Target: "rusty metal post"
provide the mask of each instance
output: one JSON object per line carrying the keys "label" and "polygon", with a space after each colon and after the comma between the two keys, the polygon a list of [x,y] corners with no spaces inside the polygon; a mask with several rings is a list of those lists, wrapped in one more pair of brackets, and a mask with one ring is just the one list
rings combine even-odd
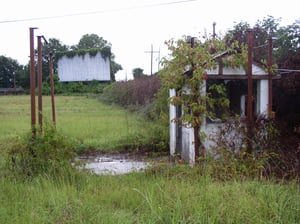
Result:
{"label": "rusty metal post", "polygon": [[248,100],[247,109],[248,107],[247,114],[248,121],[251,125],[253,122],[253,89],[252,70],[252,62],[253,44],[253,31],[254,30],[250,29],[248,31],[248,67],[247,71],[248,83]]}
{"label": "rusty metal post", "polygon": [[[200,127],[199,125],[195,125],[193,128],[194,140],[194,162],[197,163],[198,159],[199,161],[200,153],[199,148],[201,143],[199,137]],[[191,37],[190,42],[191,49],[195,47],[195,37]],[[191,76],[193,77],[195,66],[193,62],[192,61],[191,68]],[[200,114],[198,113],[194,113],[193,116],[200,116]],[[205,152],[203,150],[201,153],[201,156],[204,156],[205,154]],[[200,91],[200,87],[201,89],[200,85],[195,91]],[[195,98],[194,100],[195,102],[199,99]]]}
{"label": "rusty metal post", "polygon": [[32,133],[32,137],[35,138],[36,134],[36,114],[35,97],[35,85],[36,87],[35,80],[35,70],[34,51],[34,29],[38,29],[36,28],[30,28],[30,86],[31,104],[31,123]]}
{"label": "rusty metal post", "polygon": [[252,58],[253,50],[253,30],[251,29],[249,29],[247,33],[248,43],[248,65],[247,69],[248,85],[248,93],[247,112],[247,152],[250,153],[252,152],[252,148],[253,126],[253,89],[252,70],[252,66],[253,62]]}
{"label": "rusty metal post", "polygon": [[269,74],[268,79],[269,77],[268,82],[268,116],[269,118],[273,118],[272,109],[272,80],[273,72],[272,68],[273,62],[273,47],[272,38],[270,34],[269,33],[268,42],[268,76]]}
{"label": "rusty metal post", "polygon": [[38,44],[38,121],[39,123],[41,133],[42,131],[43,120],[42,113],[42,45],[41,40],[42,36],[37,36]]}
{"label": "rusty metal post", "polygon": [[49,65],[50,79],[51,95],[52,111],[52,120],[54,125],[56,124],[56,120],[55,107],[54,88],[54,84],[53,71],[53,55],[51,51],[49,54]]}

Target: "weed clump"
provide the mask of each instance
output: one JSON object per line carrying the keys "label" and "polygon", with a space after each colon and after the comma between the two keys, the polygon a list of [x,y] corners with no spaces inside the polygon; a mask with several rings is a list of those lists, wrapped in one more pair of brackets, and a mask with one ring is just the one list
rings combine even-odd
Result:
{"label": "weed clump", "polygon": [[71,164],[70,160],[75,157],[75,154],[71,144],[64,136],[59,133],[54,126],[50,124],[46,124],[43,128],[43,132],[37,132],[34,138],[31,133],[22,138],[18,138],[11,144],[6,147],[6,164],[8,169],[13,175],[17,175],[19,177],[25,177],[25,179],[35,177],[41,175],[46,175],[52,177],[58,176],[74,169]]}
{"label": "weed clump", "polygon": [[219,180],[242,179],[246,179],[250,177],[257,178],[293,178],[297,179],[299,176],[294,168],[288,171],[289,175],[288,177],[281,172],[279,166],[280,161],[282,160],[280,154],[278,153],[283,146],[279,143],[278,138],[280,134],[274,120],[263,117],[259,117],[251,127],[253,135],[249,136],[249,127],[245,123],[241,122],[239,117],[234,118],[236,119],[229,120],[223,125],[215,136],[210,136],[212,141],[216,144],[207,152],[205,156],[199,158],[199,164],[203,171],[214,178]]}

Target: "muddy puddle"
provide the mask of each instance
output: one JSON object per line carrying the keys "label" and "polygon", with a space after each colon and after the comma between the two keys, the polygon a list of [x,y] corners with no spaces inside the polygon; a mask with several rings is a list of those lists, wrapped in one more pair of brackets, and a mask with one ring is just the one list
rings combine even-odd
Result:
{"label": "muddy puddle", "polygon": [[132,172],[141,172],[145,169],[150,166],[150,164],[142,159],[142,158],[133,157],[125,154],[126,155],[120,154],[103,154],[105,155],[81,156],[77,157],[78,161],[83,164],[80,168],[80,169],[84,169],[89,170],[94,173],[96,174],[103,175],[117,175],[126,174]]}

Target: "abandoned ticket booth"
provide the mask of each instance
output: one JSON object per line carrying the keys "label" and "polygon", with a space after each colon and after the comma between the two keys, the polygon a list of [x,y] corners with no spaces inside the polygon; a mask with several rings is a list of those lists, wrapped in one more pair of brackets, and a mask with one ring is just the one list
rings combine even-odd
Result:
{"label": "abandoned ticket booth", "polygon": [[[249,105],[248,102],[248,96],[249,68],[251,73],[252,105],[253,116],[262,116],[269,117],[272,99],[271,88],[270,84],[272,80],[269,73],[262,66],[257,63],[248,64],[248,69],[244,69],[242,66],[233,68],[223,66],[221,60],[216,59],[218,62],[216,68],[212,70],[207,70],[208,79],[204,83],[201,90],[205,95],[209,85],[213,83],[224,84],[227,90],[230,103],[230,109],[233,113],[246,118]],[[174,122],[174,119],[179,117],[183,113],[180,106],[175,106],[170,104],[170,152],[171,156],[179,154],[184,161],[190,164],[195,164],[194,131],[192,127],[186,127]],[[200,131],[205,134],[206,138],[201,141],[201,146],[208,150],[215,143],[209,139],[211,139],[212,135],[216,135],[222,125],[222,121],[219,119],[213,119],[208,117],[202,121],[203,123]],[[176,90],[174,89],[169,90],[170,97],[176,96]],[[226,53],[217,56],[220,58],[226,55]]]}

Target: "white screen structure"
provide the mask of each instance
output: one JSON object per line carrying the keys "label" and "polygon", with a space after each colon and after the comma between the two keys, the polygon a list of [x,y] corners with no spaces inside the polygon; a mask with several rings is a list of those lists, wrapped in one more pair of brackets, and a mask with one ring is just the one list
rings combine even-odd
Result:
{"label": "white screen structure", "polygon": [[90,81],[94,80],[103,81],[110,81],[110,62],[109,58],[103,58],[99,51],[95,56],[91,56],[88,52],[83,56],[76,55],[70,58],[71,57],[64,56],[58,60],[58,75],[61,82],[84,81]]}

